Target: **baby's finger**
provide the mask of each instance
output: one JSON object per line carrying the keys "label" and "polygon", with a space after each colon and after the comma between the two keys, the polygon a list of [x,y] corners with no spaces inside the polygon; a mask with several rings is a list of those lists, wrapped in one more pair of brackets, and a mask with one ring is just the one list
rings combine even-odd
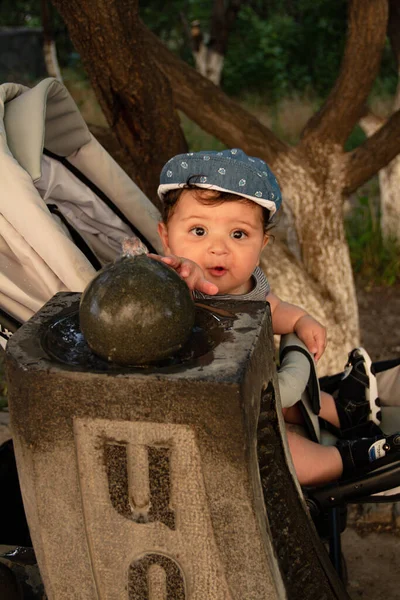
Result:
{"label": "baby's finger", "polygon": [[311,330],[307,330],[305,331],[301,331],[300,338],[304,343],[306,345],[309,352],[314,355],[317,353],[318,349],[317,343],[314,334]]}
{"label": "baby's finger", "polygon": [[315,362],[319,362],[318,361],[321,357],[323,352],[322,350],[318,350],[314,355],[314,358]]}
{"label": "baby's finger", "polygon": [[218,287],[214,284],[203,278],[202,278],[197,282],[195,290],[196,289],[206,294],[211,295],[216,295],[219,291]]}
{"label": "baby's finger", "polygon": [[161,262],[163,257],[160,255],[153,253],[148,253],[147,255],[148,257],[158,261],[159,262]]}
{"label": "baby's finger", "polygon": [[176,269],[181,266],[183,260],[179,257],[174,255],[168,255],[170,256],[165,256],[161,258],[161,261],[175,269]]}
{"label": "baby's finger", "polygon": [[189,264],[185,263],[183,263],[181,267],[179,272],[180,276],[186,280],[186,279],[192,275],[193,271],[193,270]]}
{"label": "baby's finger", "polygon": [[181,263],[181,259],[175,255],[163,256],[151,253],[147,253],[149,254],[147,256],[159,262],[162,262],[170,266],[175,269],[179,267]]}
{"label": "baby's finger", "polygon": [[326,336],[322,336],[321,338],[317,339],[317,349],[315,355],[315,360],[316,362],[320,359],[324,352],[326,347]]}

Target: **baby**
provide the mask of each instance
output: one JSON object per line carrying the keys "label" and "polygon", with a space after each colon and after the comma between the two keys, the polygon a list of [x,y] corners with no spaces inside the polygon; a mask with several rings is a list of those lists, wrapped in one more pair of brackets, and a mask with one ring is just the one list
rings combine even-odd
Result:
{"label": "baby", "polygon": [[[169,160],[162,170],[158,192],[163,204],[163,220],[158,227],[165,257],[150,256],[164,262],[177,271],[186,282],[196,298],[209,298],[265,301],[270,304],[274,334],[295,333],[304,343],[317,362],[326,347],[326,329],[303,309],[282,300],[271,292],[268,281],[258,265],[261,253],[268,243],[271,220],[281,204],[281,192],[275,177],[265,162],[257,158],[248,156],[242,150],[233,149],[219,152],[208,151],[178,155]],[[349,475],[356,469],[369,465],[372,461],[397,451],[396,436],[385,437],[375,424],[374,436],[352,440],[339,440],[336,446],[322,446],[303,437],[288,429],[287,433],[289,446],[299,482],[305,485],[314,485]],[[379,424],[379,416],[375,408],[374,378],[369,368],[368,360],[360,348],[351,353],[348,369],[336,399],[322,391],[320,417],[339,432],[373,421]],[[301,423],[302,419],[297,402],[299,395],[290,408],[283,409],[285,421],[289,423]]]}

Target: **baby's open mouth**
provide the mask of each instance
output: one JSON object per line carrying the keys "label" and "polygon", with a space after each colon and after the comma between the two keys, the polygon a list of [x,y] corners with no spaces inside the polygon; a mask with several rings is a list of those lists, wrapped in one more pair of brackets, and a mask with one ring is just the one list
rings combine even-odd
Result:
{"label": "baby's open mouth", "polygon": [[227,272],[227,270],[225,267],[219,266],[215,266],[217,267],[212,267],[208,268],[208,272],[209,271],[211,275],[216,276],[221,276]]}

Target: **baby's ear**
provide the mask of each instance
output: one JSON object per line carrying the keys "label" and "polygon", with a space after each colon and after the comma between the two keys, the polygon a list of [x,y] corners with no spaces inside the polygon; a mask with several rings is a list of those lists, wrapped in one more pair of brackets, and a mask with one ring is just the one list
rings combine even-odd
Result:
{"label": "baby's ear", "polygon": [[159,222],[157,228],[157,230],[163,246],[164,254],[169,254],[169,245],[168,232],[166,224],[163,222]]}
{"label": "baby's ear", "polygon": [[264,235],[262,246],[262,251],[265,248],[269,241],[270,237],[266,232]]}
{"label": "baby's ear", "polygon": [[262,252],[268,243],[269,241],[269,236],[268,234],[264,234],[264,236],[262,244],[261,250],[258,261],[257,262],[257,266],[259,266],[260,262],[260,260]]}

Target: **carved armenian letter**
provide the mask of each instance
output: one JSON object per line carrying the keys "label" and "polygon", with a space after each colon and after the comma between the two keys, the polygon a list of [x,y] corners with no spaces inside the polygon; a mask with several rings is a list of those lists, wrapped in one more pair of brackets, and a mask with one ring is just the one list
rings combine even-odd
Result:
{"label": "carved armenian letter", "polygon": [[[106,441],[104,450],[108,479],[109,492],[112,505],[121,515],[138,523],[144,523],[159,521],[171,529],[175,529],[175,516],[174,511],[170,509],[170,470],[169,466],[170,460],[170,448],[148,446],[142,449],[141,455],[144,462],[148,464],[148,476],[145,483],[138,481],[133,484],[133,492],[129,492],[129,479],[127,453],[126,444],[117,444]],[[145,485],[148,489],[144,491],[139,488],[140,484]],[[146,497],[145,503],[139,501],[139,497]]]}

